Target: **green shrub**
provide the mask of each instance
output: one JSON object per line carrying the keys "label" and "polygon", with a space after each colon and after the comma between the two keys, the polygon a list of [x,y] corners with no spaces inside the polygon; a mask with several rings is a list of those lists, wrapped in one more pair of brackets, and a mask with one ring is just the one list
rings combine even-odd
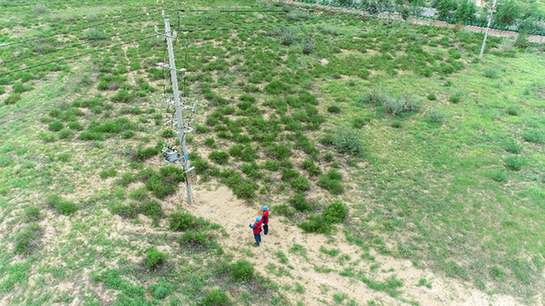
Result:
{"label": "green shrub", "polygon": [[156,201],[152,200],[143,203],[140,208],[140,212],[145,215],[151,218],[154,222],[158,222],[161,217],[163,214],[161,205]]}
{"label": "green shrub", "polygon": [[245,260],[239,260],[230,266],[230,275],[234,281],[245,282],[252,280],[254,277],[254,268],[251,263]]}
{"label": "green shrub", "polygon": [[208,292],[206,296],[201,303],[201,305],[206,306],[228,306],[233,304],[227,295],[227,294],[220,289],[214,288]]}
{"label": "green shrub", "polygon": [[408,97],[403,96],[398,98],[390,97],[384,97],[382,100],[382,106],[385,112],[394,116],[402,115],[400,114],[405,113],[415,112],[417,109],[417,105]]}
{"label": "green shrub", "polygon": [[337,151],[340,153],[350,154],[355,156],[360,155],[363,151],[363,146],[360,139],[360,135],[358,131],[350,128],[338,128],[335,133],[333,140],[333,144]]}
{"label": "green shrub", "polygon": [[179,241],[180,245],[191,248],[195,250],[206,250],[212,248],[218,247],[218,246],[215,240],[215,237],[211,234],[200,231],[187,231],[180,237]]}
{"label": "green shrub", "polygon": [[314,49],[314,42],[310,39],[305,39],[304,43],[303,44],[303,54],[308,55],[312,53]]}
{"label": "green shrub", "polygon": [[360,129],[364,126],[370,122],[369,118],[365,118],[357,117],[359,118],[355,118],[352,122],[352,127],[356,129]]}
{"label": "green shrub", "polygon": [[105,179],[112,177],[115,177],[117,174],[117,170],[114,168],[109,168],[111,169],[106,169],[100,172],[99,174],[100,178]]}
{"label": "green shrub", "polygon": [[163,130],[162,134],[161,134],[163,138],[172,138],[176,137],[176,132],[170,129],[166,129],[168,130]]}
{"label": "green shrub", "polygon": [[516,154],[520,154],[522,151],[522,147],[515,142],[516,141],[511,140],[505,144],[505,150],[510,153]]}
{"label": "green shrub", "polygon": [[205,145],[210,148],[217,148],[217,146],[214,138],[210,137],[211,138],[206,138],[204,142]]}
{"label": "green shrub", "polygon": [[322,216],[318,215],[315,215],[310,217],[299,225],[301,229],[306,232],[317,233],[327,234],[331,232],[332,229],[332,225],[324,220]]}
{"label": "green shrub", "polygon": [[19,254],[23,254],[27,255],[33,252],[38,246],[40,241],[41,235],[41,230],[38,224],[32,223],[25,226],[18,231],[14,238],[14,247],[15,253]]}
{"label": "green shrub", "polygon": [[48,129],[51,131],[59,131],[63,129],[64,127],[63,123],[59,121],[54,121],[48,125]]}
{"label": "green shrub", "polygon": [[94,140],[96,141],[100,141],[104,140],[104,137],[102,133],[87,131],[83,131],[85,132],[80,133],[79,138],[81,140],[90,141]]}
{"label": "green shrub", "polygon": [[150,270],[155,270],[164,264],[166,260],[166,254],[161,252],[154,248],[150,248],[146,253],[145,263],[145,267]]}
{"label": "green shrub", "polygon": [[305,195],[301,193],[298,193],[289,200],[289,204],[298,211],[302,212],[309,211],[313,209],[312,204],[308,202],[305,198]]}
{"label": "green shrub", "polygon": [[461,102],[462,98],[462,93],[456,93],[452,95],[449,98],[449,102],[453,103],[454,104],[459,104],[457,103]]}
{"label": "green shrub", "polygon": [[514,106],[511,106],[507,108],[507,114],[513,116],[518,116],[519,114],[519,110],[518,108]]}
{"label": "green shrub", "polygon": [[537,130],[530,130],[523,133],[522,136],[523,139],[528,142],[537,144],[541,144],[545,143],[545,133],[541,132]]}
{"label": "green shrub", "polygon": [[277,161],[267,160],[263,165],[262,167],[267,170],[272,171],[278,171],[280,168],[280,163]]}
{"label": "green shrub", "polygon": [[275,159],[278,160],[286,160],[291,154],[290,149],[288,146],[281,144],[271,144],[267,149],[267,153],[270,157]]}
{"label": "green shrub", "polygon": [[52,195],[47,198],[47,204],[51,207],[55,209],[58,213],[65,215],[70,215],[76,212],[78,209],[77,205],[75,203],[62,199],[60,196],[56,195]]}
{"label": "green shrub", "polygon": [[59,132],[58,137],[59,135],[59,139],[71,139],[73,137],[74,133],[70,130],[66,129],[63,129]]}
{"label": "green shrub", "polygon": [[522,168],[525,164],[525,160],[522,159],[522,158],[514,156],[506,158],[505,163],[506,168],[510,169],[508,170],[518,171],[522,169]]}
{"label": "green shrub", "polygon": [[132,98],[132,96],[130,92],[124,89],[123,89],[119,91],[110,99],[114,102],[123,103],[129,103]]}
{"label": "green shrub", "polygon": [[334,170],[330,170],[329,172],[324,175],[320,176],[318,181],[318,185],[323,188],[327,190],[331,193],[335,195],[341,194],[344,192],[344,188],[342,184],[342,177],[340,173]]}
{"label": "green shrub", "polygon": [[159,172],[152,171],[144,178],[145,182],[146,188],[154,193],[155,196],[161,199],[165,198],[165,197],[175,193],[177,191],[178,183],[184,181],[185,177],[183,170],[178,167],[172,166],[165,166],[160,169]]}
{"label": "green shrub", "polygon": [[172,291],[173,287],[172,285],[168,283],[164,283],[160,282],[151,286],[151,294],[154,299],[158,299],[161,300],[166,298]]}
{"label": "green shrub", "polygon": [[495,171],[491,173],[490,176],[491,179],[497,182],[503,182],[507,181],[507,175],[502,171]]}
{"label": "green shrub", "polygon": [[295,42],[297,41],[297,35],[296,31],[292,28],[284,28],[279,31],[279,36],[281,44],[285,46],[289,46]]}
{"label": "green shrub", "polygon": [[442,113],[436,110],[431,110],[428,114],[426,118],[426,121],[432,124],[440,125],[444,122],[445,118],[445,115]]}
{"label": "green shrub", "polygon": [[332,105],[327,108],[327,110],[329,113],[333,113],[336,114],[341,112],[341,111],[340,107],[336,106],[337,105]]}
{"label": "green shrub", "polygon": [[110,205],[110,209],[113,214],[116,214],[124,218],[133,218],[137,216],[139,212],[139,210],[137,206],[133,204],[125,205],[127,204],[119,203],[115,202]]}
{"label": "green shrub", "polygon": [[433,101],[437,100],[437,98],[435,94],[433,93],[431,93],[427,95],[427,99],[431,101]]}
{"label": "green shrub", "polygon": [[31,206],[30,207],[26,207],[23,212],[25,222],[30,222],[37,221],[41,219],[41,215],[39,207]]}
{"label": "green shrub", "polygon": [[180,211],[172,213],[169,217],[169,229],[173,231],[187,231],[185,230],[196,228],[198,225],[197,219],[195,217],[188,213],[181,211]]}
{"label": "green shrub", "polygon": [[223,165],[227,163],[229,159],[229,155],[225,152],[221,151],[213,151],[208,155],[209,159],[216,163],[220,165]]}
{"label": "green shrub", "polygon": [[137,161],[141,161],[141,162],[151,158],[159,154],[161,150],[156,147],[149,147],[145,148],[139,147],[133,155],[133,160]]}
{"label": "green shrub", "polygon": [[7,105],[14,104],[20,100],[21,99],[21,95],[17,93],[11,93],[4,101],[4,103]]}
{"label": "green shrub", "polygon": [[270,210],[274,210],[275,214],[276,215],[280,215],[288,217],[291,217],[295,215],[296,211],[295,209],[285,204],[281,204],[283,205],[279,205],[273,206],[275,207]]}
{"label": "green shrub", "polygon": [[317,176],[321,174],[321,170],[319,166],[318,166],[311,160],[305,160],[302,165],[302,168],[308,172],[310,176]]}
{"label": "green shrub", "polygon": [[85,38],[88,40],[93,41],[97,41],[104,40],[109,37],[103,32],[95,28],[94,28],[87,30],[84,34]]}
{"label": "green shrub", "polygon": [[343,222],[346,217],[348,213],[348,210],[347,205],[341,202],[334,202],[327,206],[327,207],[323,213],[324,220],[325,220],[329,223],[339,223]]}
{"label": "green shrub", "polygon": [[296,191],[301,192],[308,191],[310,188],[310,182],[304,177],[302,176],[298,176],[292,180],[291,183],[291,187]]}

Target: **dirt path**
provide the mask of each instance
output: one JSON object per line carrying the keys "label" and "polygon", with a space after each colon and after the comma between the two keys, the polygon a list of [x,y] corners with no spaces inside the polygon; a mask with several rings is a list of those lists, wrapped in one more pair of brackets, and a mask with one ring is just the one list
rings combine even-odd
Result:
{"label": "dirt path", "polygon": [[[312,9],[322,11],[344,13],[353,14],[368,17],[372,16],[365,11],[354,9],[338,7],[333,7],[324,5],[316,4],[303,3],[290,0],[275,0],[272,2],[277,2],[300,7],[308,9]],[[407,22],[418,25],[425,25],[443,28],[455,29],[459,26],[442,21],[436,20],[429,20],[411,17],[407,21]],[[489,35],[494,37],[511,38],[516,38],[518,34],[517,32],[509,31],[504,31],[493,29],[489,29]],[[371,15],[374,17],[385,19],[403,21],[398,14],[383,13],[378,15]],[[545,36],[535,35],[528,35],[528,41],[532,43],[545,44]],[[471,32],[484,33],[485,28],[467,25],[463,27],[463,30]]]}
{"label": "dirt path", "polygon": [[[219,240],[227,252],[237,258],[244,258],[252,261],[259,272],[269,277],[283,288],[287,296],[294,304],[299,301],[307,305],[330,305],[335,303],[334,295],[347,301],[352,300],[359,305],[367,305],[369,301],[381,302],[387,305],[405,305],[412,301],[425,305],[517,305],[518,301],[508,296],[489,296],[457,280],[441,278],[430,271],[417,269],[408,261],[385,257],[373,253],[374,260],[364,259],[362,251],[357,247],[348,243],[340,230],[335,237],[303,233],[298,227],[291,225],[283,218],[274,215],[274,209],[271,213],[271,230],[270,235],[263,237],[263,244],[260,248],[253,247],[253,237],[248,226],[258,213],[259,206],[251,206],[235,198],[228,188],[221,186],[209,189],[199,186],[195,193],[195,203],[191,206],[184,205],[185,209],[196,215],[221,225],[230,235]],[[398,293],[388,294],[386,290],[378,288],[372,289],[362,280],[361,276],[377,284],[384,284],[387,279],[393,277],[401,280],[403,284]],[[431,288],[416,285],[423,277],[431,284]],[[325,254],[321,248],[338,250],[335,256]],[[304,286],[304,291],[295,289],[297,285]],[[294,251],[294,246],[298,247],[298,251]],[[341,275],[342,270],[345,276]]]}

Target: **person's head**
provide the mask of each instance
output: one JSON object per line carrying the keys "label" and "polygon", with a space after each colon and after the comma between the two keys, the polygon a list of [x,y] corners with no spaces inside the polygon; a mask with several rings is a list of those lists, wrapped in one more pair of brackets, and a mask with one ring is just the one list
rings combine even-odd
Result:
{"label": "person's head", "polygon": [[256,217],[255,221],[258,222],[261,220],[261,217],[257,216],[259,217]]}
{"label": "person's head", "polygon": [[267,211],[268,209],[269,208],[265,205],[262,206],[262,211]]}

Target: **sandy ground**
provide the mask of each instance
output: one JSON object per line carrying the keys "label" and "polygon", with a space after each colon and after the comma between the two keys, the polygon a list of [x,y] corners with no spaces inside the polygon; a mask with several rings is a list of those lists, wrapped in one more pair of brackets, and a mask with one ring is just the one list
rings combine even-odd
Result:
{"label": "sandy ground", "polygon": [[[376,259],[372,261],[362,259],[363,252],[357,247],[347,242],[340,230],[334,238],[323,235],[303,233],[298,227],[291,225],[282,217],[277,217],[271,210],[270,234],[264,237],[261,247],[253,247],[253,236],[248,226],[259,212],[258,205],[250,205],[237,199],[227,187],[222,186],[206,189],[202,186],[198,186],[195,191],[195,201],[193,205],[182,204],[184,208],[196,215],[223,226],[229,235],[219,240],[228,253],[237,258],[244,258],[252,261],[259,272],[269,277],[284,288],[302,285],[305,289],[304,294],[291,289],[284,290],[287,296],[294,304],[299,301],[307,305],[329,305],[334,303],[333,294],[342,294],[355,301],[359,305],[364,305],[373,300],[388,305],[405,305],[412,301],[424,305],[520,305],[518,301],[511,296],[495,295],[488,295],[460,281],[439,276],[430,271],[416,268],[409,261],[372,254]],[[371,289],[364,283],[354,277],[343,276],[339,273],[347,268],[354,272],[360,272],[368,278],[377,281],[383,281],[392,275],[404,282],[400,295],[394,298],[384,292]],[[307,253],[304,257],[289,251],[295,243],[301,245]],[[320,247],[340,250],[339,256],[333,257],[320,252]],[[287,255],[288,261],[282,264],[275,254],[280,251]],[[431,288],[416,285],[422,277],[432,284]],[[170,199],[172,205],[182,203],[182,191],[179,197]],[[343,263],[337,259],[342,255],[348,255],[350,259]],[[270,266],[284,273],[270,273]],[[380,269],[373,271],[369,267],[379,264]]]}

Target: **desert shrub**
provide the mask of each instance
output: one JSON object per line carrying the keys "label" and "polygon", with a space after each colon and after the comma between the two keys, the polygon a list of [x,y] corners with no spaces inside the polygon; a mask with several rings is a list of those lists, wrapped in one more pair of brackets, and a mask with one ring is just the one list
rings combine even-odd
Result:
{"label": "desert shrub", "polygon": [[360,135],[358,131],[354,129],[348,128],[338,128],[335,133],[333,139],[332,143],[337,151],[340,153],[348,154],[356,156],[359,155],[363,152],[363,145],[360,139]]}
{"label": "desert shrub", "polygon": [[356,129],[360,129],[364,126],[370,122],[369,118],[356,117],[352,122],[352,127]]}
{"label": "desert shrub", "polygon": [[336,106],[337,105],[332,105],[327,108],[327,111],[330,113],[334,113],[336,114],[341,112],[341,111],[340,107]]}
{"label": "desert shrub", "polygon": [[61,196],[56,195],[52,195],[47,198],[47,204],[51,207],[55,209],[58,213],[65,215],[70,215],[76,212],[78,208],[76,204],[70,201],[65,200],[60,197]]}
{"label": "desert shrub", "polygon": [[166,254],[159,251],[155,248],[150,248],[146,253],[146,255],[144,263],[146,268],[150,270],[155,270],[165,263],[166,259]]}
{"label": "desert shrub", "polygon": [[90,141],[94,140],[96,141],[100,141],[104,140],[104,137],[102,133],[95,132],[89,131],[85,131],[81,133],[80,132],[79,139],[81,140]]}
{"label": "desert shrub", "polygon": [[71,130],[67,129],[63,129],[58,133],[59,139],[70,139],[72,138],[74,134]]}
{"label": "desert shrub", "polygon": [[283,205],[275,205],[273,209],[275,213],[275,215],[280,215],[288,217],[291,217],[295,215],[296,211],[295,209],[285,204],[281,204]]}
{"label": "desert shrub", "polygon": [[225,152],[221,151],[213,151],[208,155],[209,159],[216,163],[220,165],[223,165],[227,163],[229,159],[229,155]]}
{"label": "desert shrub", "polygon": [[140,208],[140,212],[144,215],[145,215],[151,218],[154,222],[158,222],[161,217],[163,214],[161,206],[157,201],[151,200],[143,203]]}
{"label": "desert shrub", "polygon": [[378,91],[373,90],[360,97],[359,99],[359,103],[362,104],[381,105],[382,105],[386,97],[378,92]]}
{"label": "desert shrub", "polygon": [[281,44],[285,46],[289,46],[293,44],[293,43],[297,41],[297,35],[296,31],[292,28],[284,28],[279,31],[279,37]]}
{"label": "desert shrub", "polygon": [[308,55],[312,53],[314,49],[314,42],[310,39],[305,39],[304,43],[303,44],[303,54]]}
{"label": "desert shrub", "polygon": [[262,167],[267,170],[272,171],[278,171],[280,168],[280,163],[277,161],[267,160],[263,165]]}
{"label": "desert shrub", "polygon": [[483,75],[487,78],[493,79],[497,79],[499,76],[497,70],[493,68],[487,68],[483,73]]}
{"label": "desert shrub", "polygon": [[139,212],[139,210],[137,206],[133,204],[125,204],[117,202],[115,202],[110,205],[110,211],[114,214],[118,215],[124,218],[133,218],[137,216]]}
{"label": "desert shrub", "polygon": [[113,96],[112,96],[111,100],[115,102],[122,103],[128,103],[132,99],[132,95],[131,94],[128,90],[124,89],[123,89],[119,91]]}
{"label": "desert shrub", "polygon": [[504,147],[505,150],[510,153],[517,154],[521,153],[522,149],[523,148],[514,141],[512,140],[506,143]]}
{"label": "desert shrub", "polygon": [[32,223],[25,226],[21,229],[17,233],[14,238],[14,249],[15,253],[29,255],[32,251],[36,249],[39,244],[41,236],[41,230],[38,224]]}
{"label": "desert shrub", "polygon": [[103,32],[97,29],[93,28],[88,30],[84,33],[84,37],[88,40],[93,41],[97,41],[104,40],[109,37]]}
{"label": "desert shrub", "polygon": [[173,212],[169,217],[169,229],[173,231],[185,231],[189,229],[193,229],[197,227],[199,223],[197,219],[195,217],[188,213],[181,211],[176,211],[178,212]]}
{"label": "desert shrub", "polygon": [[37,221],[41,219],[41,215],[39,207],[31,206],[30,207],[26,207],[23,212],[24,221],[26,222],[30,222]]}
{"label": "desert shrub", "polygon": [[135,161],[141,161],[141,162],[151,158],[159,154],[160,153],[160,149],[156,147],[145,147],[147,148],[139,147],[133,154],[133,158],[131,158]]}
{"label": "desert shrub", "polygon": [[308,172],[310,176],[317,176],[321,174],[321,170],[319,166],[318,166],[311,160],[305,160],[302,165],[302,168]]}
{"label": "desert shrub", "polygon": [[172,284],[160,282],[159,283],[152,285],[150,289],[151,289],[151,294],[154,299],[158,299],[160,300],[164,299],[172,292],[173,288]]}
{"label": "desert shrub", "polygon": [[427,99],[431,101],[433,101],[437,100],[437,98],[435,94],[433,93],[431,93],[427,95]]}
{"label": "desert shrub", "polygon": [[394,116],[398,116],[404,113],[416,112],[417,108],[416,104],[408,97],[403,96],[398,98],[390,97],[385,97],[382,101],[382,106],[385,112]]}
{"label": "desert shrub", "polygon": [[31,90],[31,88],[30,86],[25,84],[20,81],[18,81],[12,85],[12,89],[15,94],[20,94],[27,91]]}
{"label": "desert shrub", "polygon": [[518,116],[519,114],[519,110],[518,108],[514,106],[511,106],[507,108],[507,114],[513,116]]}
{"label": "desert shrub", "polygon": [[270,157],[275,159],[278,160],[284,160],[288,158],[291,154],[290,149],[287,145],[281,144],[271,144],[267,149],[267,153]]}
{"label": "desert shrub", "polygon": [[528,130],[522,134],[522,138],[526,141],[532,143],[538,144],[542,144],[545,143],[545,134],[537,130]]}
{"label": "desert shrub", "polygon": [[336,195],[341,194],[344,192],[344,188],[342,184],[342,176],[338,171],[334,170],[329,170],[325,175],[321,175],[319,178],[318,183],[319,186],[327,190],[331,193]]}
{"label": "desert shrub", "polygon": [[313,209],[312,204],[307,201],[304,194],[300,193],[299,193],[295,195],[290,199],[289,200],[289,204],[298,211],[305,212],[305,211],[309,211]]}
{"label": "desert shrub", "polygon": [[177,167],[173,166],[165,166],[160,169],[159,172],[151,171],[149,176],[145,176],[145,184],[147,189],[153,192],[154,195],[159,198],[162,199],[169,195],[173,194],[177,191],[177,187],[178,183],[184,181],[185,177],[183,170]]}
{"label": "desert shrub", "polygon": [[521,158],[516,156],[512,156],[505,159],[505,167],[513,171],[517,171],[521,170],[524,165],[525,165],[525,161]]}
{"label": "desert shrub", "polygon": [[329,205],[328,205],[323,213],[324,220],[325,220],[329,223],[340,223],[344,221],[348,213],[348,208],[345,203],[339,202],[334,202]]}
{"label": "desert shrub", "polygon": [[491,179],[497,182],[503,182],[507,181],[507,175],[502,171],[495,171],[491,173],[490,176]]}
{"label": "desert shrub", "polygon": [[214,138],[210,137],[208,138],[206,138],[204,142],[205,145],[210,148],[216,148],[217,146]]}
{"label": "desert shrub", "polygon": [[187,231],[182,235],[178,241],[181,246],[189,247],[195,250],[204,250],[217,247],[218,246],[215,240],[215,237],[211,234],[200,231]]}
{"label": "desert shrub", "polygon": [[241,282],[246,282],[252,280],[254,277],[254,268],[251,263],[245,260],[238,260],[230,266],[229,271],[229,273],[233,280]]}
{"label": "desert shrub", "polygon": [[292,189],[297,190],[295,191],[301,192],[308,191],[310,188],[310,183],[305,177],[301,176],[298,176],[291,181],[291,185]]}
{"label": "desert shrub", "polygon": [[259,171],[259,167],[254,163],[246,163],[242,165],[241,166],[241,171],[249,177],[251,178],[258,179],[261,177],[261,173]]}
{"label": "desert shrub", "polygon": [[439,125],[443,123],[445,119],[445,115],[442,113],[436,110],[432,110],[427,114],[426,121],[432,124],[436,124]]}
{"label": "desert shrub", "polygon": [[68,128],[72,130],[82,130],[83,128],[83,127],[79,122],[75,121],[73,122],[69,122],[68,124]]}
{"label": "desert shrub", "polygon": [[310,217],[299,225],[301,229],[306,232],[326,234],[331,232],[332,226],[330,223],[325,222],[322,216],[318,215],[315,215]]}
{"label": "desert shrub", "polygon": [[17,93],[11,93],[4,101],[4,103],[7,105],[14,104],[20,100],[21,99],[21,95]]}
{"label": "desert shrub", "polygon": [[51,122],[48,126],[48,129],[51,131],[59,131],[63,129],[64,127],[63,123],[59,121],[53,121],[55,122]]}
{"label": "desert shrub", "polygon": [[255,190],[257,189],[257,185],[252,182],[247,180],[241,179],[239,183],[235,185],[234,184],[230,184],[229,188],[230,187],[235,195],[239,198],[243,199],[247,199],[247,200],[255,198]]}
{"label": "desert shrub", "polygon": [[462,98],[462,93],[459,92],[454,94],[449,97],[449,102],[450,102],[454,104],[459,104],[457,103],[461,102]]}
{"label": "desert shrub", "polygon": [[106,169],[100,172],[99,174],[100,178],[105,179],[112,177],[115,177],[117,174],[117,170],[114,168],[109,168],[111,169]]}
{"label": "desert shrub", "polygon": [[206,306],[229,306],[233,304],[225,292],[220,289],[216,288],[215,288],[211,290],[210,290],[205,297],[201,303],[201,305]]}
{"label": "desert shrub", "polygon": [[168,130],[163,130],[162,134],[161,134],[163,138],[171,138],[176,137],[176,132],[170,129],[166,129]]}

